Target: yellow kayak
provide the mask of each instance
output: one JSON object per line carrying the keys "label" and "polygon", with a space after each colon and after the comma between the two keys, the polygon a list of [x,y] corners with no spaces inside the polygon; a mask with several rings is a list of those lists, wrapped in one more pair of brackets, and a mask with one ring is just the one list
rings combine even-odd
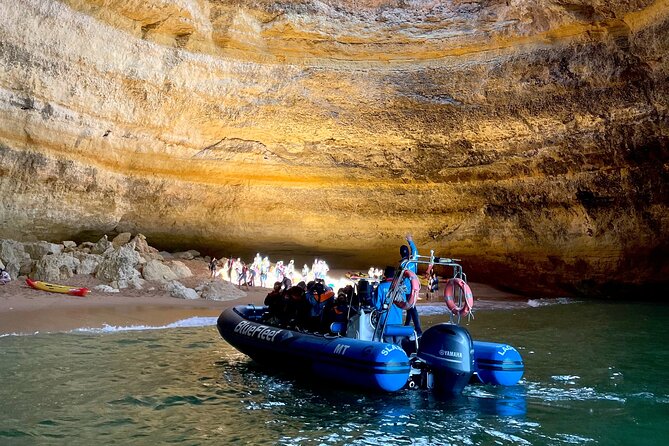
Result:
{"label": "yellow kayak", "polygon": [[28,278],[27,277],[26,282],[30,287],[35,289],[40,290],[51,292],[71,295],[84,297],[90,290],[87,288],[82,287],[80,288],[70,286],[53,284],[45,282],[39,281],[34,281]]}

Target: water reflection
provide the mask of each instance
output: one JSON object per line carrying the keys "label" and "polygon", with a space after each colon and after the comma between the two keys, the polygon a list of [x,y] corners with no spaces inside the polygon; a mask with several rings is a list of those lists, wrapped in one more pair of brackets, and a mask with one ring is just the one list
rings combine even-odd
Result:
{"label": "water reflection", "polygon": [[[274,371],[248,360],[233,357],[220,359],[216,364],[219,375],[217,383],[218,391],[230,396],[229,392],[236,392],[240,411],[254,414],[255,421],[265,425],[281,425],[283,430],[294,430],[298,434],[293,438],[282,438],[280,444],[422,444],[451,444],[457,437],[462,441],[487,431],[487,424],[491,423],[499,433],[501,418],[516,418],[521,426],[526,413],[525,388],[521,385],[506,388],[478,385],[468,387],[462,396],[442,401],[431,392],[422,390],[406,390],[393,394],[376,394],[338,388],[317,380],[295,379],[287,373]],[[517,427],[503,435],[520,435]]]}

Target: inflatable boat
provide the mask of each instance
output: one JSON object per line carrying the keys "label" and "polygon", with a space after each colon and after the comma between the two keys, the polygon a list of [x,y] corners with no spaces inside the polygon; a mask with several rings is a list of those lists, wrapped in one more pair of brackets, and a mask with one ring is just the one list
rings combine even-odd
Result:
{"label": "inflatable boat", "polygon": [[[272,324],[267,306],[241,305],[226,309],[218,318],[217,327],[221,337],[234,347],[257,362],[272,368],[287,370],[296,375],[371,391],[394,392],[406,388],[428,389],[442,396],[458,394],[470,383],[510,386],[516,384],[523,376],[524,366],[521,356],[515,348],[508,344],[474,341],[466,328],[457,325],[462,314],[471,314],[473,300],[460,266],[455,260],[436,258],[432,255],[428,260],[417,256],[402,262],[393,280],[385,302],[380,309],[368,308],[354,302],[348,302],[356,310],[349,312],[346,322],[333,322],[325,332],[306,331],[295,326]],[[411,264],[426,263],[431,267],[441,265],[453,268],[455,281],[453,287],[447,287],[445,298],[451,313],[450,321],[430,327],[419,338],[411,326],[388,324],[384,314],[394,304],[407,309],[413,304],[411,296],[419,285],[407,271],[411,271]]]}

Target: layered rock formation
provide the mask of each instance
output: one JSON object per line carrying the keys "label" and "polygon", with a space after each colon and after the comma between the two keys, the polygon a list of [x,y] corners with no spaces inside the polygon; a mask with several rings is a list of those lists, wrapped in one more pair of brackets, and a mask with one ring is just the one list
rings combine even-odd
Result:
{"label": "layered rock formation", "polygon": [[0,1],[0,236],[24,240],[96,239],[101,233],[143,232],[154,246],[249,252],[329,254],[330,264],[354,267],[393,261],[404,234],[411,231],[419,246],[462,258],[471,279],[528,292],[620,295],[643,286],[656,293],[669,283],[669,152],[668,92],[669,6],[668,0],[608,1],[562,0],[509,1],[243,0],[27,0],[20,2]]}

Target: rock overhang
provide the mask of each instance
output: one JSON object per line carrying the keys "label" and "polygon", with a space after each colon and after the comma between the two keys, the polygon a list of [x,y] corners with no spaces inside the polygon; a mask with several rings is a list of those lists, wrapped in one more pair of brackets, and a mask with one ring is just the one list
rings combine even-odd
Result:
{"label": "rock overhang", "polygon": [[0,133],[3,198],[1,229],[6,237],[59,239],[126,231],[145,233],[154,245],[237,250],[329,254],[352,266],[393,262],[404,233],[413,233],[421,249],[432,249],[465,259],[477,280],[528,292],[577,293],[634,285],[667,283],[667,38],[667,2],[489,3],[299,1],[295,2],[197,2],[181,1],[113,2],[29,0],[20,8],[7,2],[0,15],[3,28]]}

